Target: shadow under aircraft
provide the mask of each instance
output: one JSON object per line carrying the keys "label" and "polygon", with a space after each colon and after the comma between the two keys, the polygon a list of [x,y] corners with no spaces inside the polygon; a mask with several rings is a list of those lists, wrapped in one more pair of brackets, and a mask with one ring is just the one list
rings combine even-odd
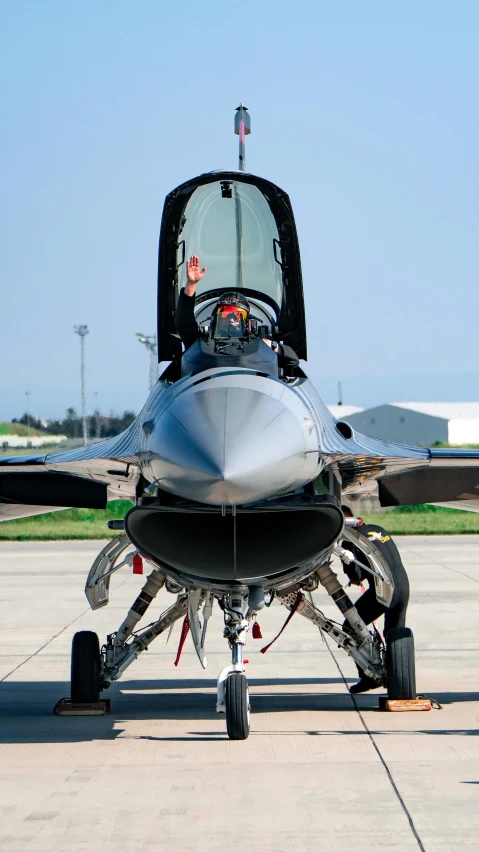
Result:
{"label": "shadow under aircraft", "polygon": [[[166,196],[161,225],[158,271],[158,360],[168,363],[133,424],[119,436],[69,451],[1,459],[0,474],[0,517],[10,518],[66,507],[105,508],[109,500],[125,498],[133,504],[122,522],[110,522],[119,533],[98,555],[87,578],[86,593],[93,610],[108,604],[110,575],[123,565],[144,559],[153,569],[120,627],[101,646],[95,632],[81,631],[73,637],[71,698],[74,703],[94,702],[161,633],[183,618],[182,642],[190,630],[201,665],[206,666],[206,629],[214,604],[224,613],[224,636],[231,650],[231,661],[218,676],[216,710],[226,714],[228,736],[244,740],[249,734],[250,704],[243,660],[244,642],[258,612],[276,600],[311,621],[341,647],[378,686],[385,683],[390,699],[415,698],[413,637],[407,627],[389,630],[386,643],[363,622],[330,565],[333,552],[346,564],[359,558],[342,545],[349,542],[362,557],[359,563],[370,574],[378,601],[388,608],[395,588],[391,572],[379,549],[358,534],[357,519],[344,517],[341,504],[378,490],[381,506],[431,502],[479,510],[479,450],[427,449],[386,442],[357,433],[347,422],[333,418],[301,366],[307,361],[306,325],[299,245],[290,197],[272,182],[245,172],[245,140],[251,128],[247,108],[240,104],[235,114],[235,130],[239,137],[239,170],[205,173],[180,185]],[[180,292],[187,282],[187,258],[197,254],[208,270],[198,283],[194,306],[197,328],[194,341],[184,352],[175,320]],[[225,334],[214,321],[216,307],[229,293],[248,304],[234,333]],[[138,622],[162,587],[173,593],[172,605],[150,626],[137,630]],[[344,626],[325,616],[313,602],[310,593],[321,585],[339,609]],[[289,347],[298,359],[283,365],[275,350]]]}

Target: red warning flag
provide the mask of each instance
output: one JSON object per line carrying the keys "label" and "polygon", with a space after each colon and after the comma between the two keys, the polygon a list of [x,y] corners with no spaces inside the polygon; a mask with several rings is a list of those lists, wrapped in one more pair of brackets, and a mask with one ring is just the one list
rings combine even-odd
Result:
{"label": "red warning flag", "polygon": [[281,629],[274,639],[267,645],[264,648],[260,649],[260,653],[264,654],[280,636],[286,627],[298,608],[303,598],[301,593],[299,592],[291,610],[283,625]]}
{"label": "red warning flag", "polygon": [[185,641],[189,632],[190,626],[188,614],[186,614],[183,622],[182,627],[179,643],[177,654],[174,664],[176,666],[178,666]]}

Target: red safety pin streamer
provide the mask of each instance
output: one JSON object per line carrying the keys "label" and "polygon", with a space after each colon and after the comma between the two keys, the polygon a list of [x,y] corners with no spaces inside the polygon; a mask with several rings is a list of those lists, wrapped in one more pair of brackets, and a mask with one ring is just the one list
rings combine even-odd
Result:
{"label": "red safety pin streamer", "polygon": [[281,629],[274,639],[267,645],[260,650],[260,653],[264,654],[270,648],[283,632],[298,608],[303,598],[301,593],[298,593],[297,597],[288,616]]}
{"label": "red safety pin streamer", "polygon": [[174,664],[176,666],[178,666],[184,645],[190,628],[190,624],[188,614],[186,614],[183,622],[182,627],[179,643],[177,654]]}

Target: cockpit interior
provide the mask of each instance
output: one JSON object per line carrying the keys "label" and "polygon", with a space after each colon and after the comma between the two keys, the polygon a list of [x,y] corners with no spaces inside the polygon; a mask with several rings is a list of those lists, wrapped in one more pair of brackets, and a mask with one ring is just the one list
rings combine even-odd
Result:
{"label": "cockpit interior", "polygon": [[[215,365],[242,366],[290,380],[304,375],[298,366],[279,370],[276,356],[263,340],[289,345],[301,359],[306,359],[306,338],[299,248],[292,209],[288,196],[274,184],[243,172],[213,172],[198,177],[182,185],[167,196],[163,213],[159,253],[158,294],[158,326],[159,360],[172,362],[162,376],[163,380],[175,381],[182,376],[195,374]],[[174,320],[176,305],[181,289],[187,282],[186,259],[192,254],[198,255],[207,271],[196,290],[195,313],[200,332],[198,342],[183,353]],[[221,295],[232,291],[243,296],[250,307],[246,317],[232,310],[214,318],[215,307]]]}

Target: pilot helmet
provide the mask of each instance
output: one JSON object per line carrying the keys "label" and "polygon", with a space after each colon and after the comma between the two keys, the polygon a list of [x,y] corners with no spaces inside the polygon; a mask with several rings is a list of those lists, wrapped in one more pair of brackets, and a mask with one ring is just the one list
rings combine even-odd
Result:
{"label": "pilot helmet", "polygon": [[247,330],[250,311],[250,306],[248,302],[240,293],[234,292],[225,292],[218,300],[212,316],[212,333],[214,337],[244,337]]}

